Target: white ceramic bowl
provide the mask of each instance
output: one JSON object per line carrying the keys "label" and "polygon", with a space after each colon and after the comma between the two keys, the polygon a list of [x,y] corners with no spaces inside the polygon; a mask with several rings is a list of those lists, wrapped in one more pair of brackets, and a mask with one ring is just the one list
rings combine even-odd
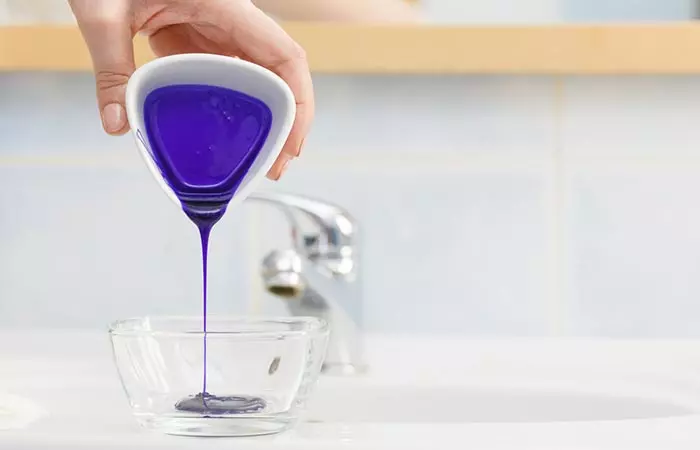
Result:
{"label": "white ceramic bowl", "polygon": [[144,110],[144,102],[149,93],[158,88],[170,85],[185,84],[209,85],[231,89],[259,99],[267,105],[272,114],[272,122],[268,137],[250,169],[242,181],[229,205],[231,207],[245,199],[265,176],[279,155],[290,133],[296,115],[296,104],[294,96],[289,87],[279,76],[260,66],[237,58],[207,54],[184,54],[158,58],[140,67],[130,78],[126,93],[126,110],[132,133],[136,139],[136,143],[150,171],[161,187],[177,205],[182,206],[174,192],[163,178],[158,168],[145,131]]}

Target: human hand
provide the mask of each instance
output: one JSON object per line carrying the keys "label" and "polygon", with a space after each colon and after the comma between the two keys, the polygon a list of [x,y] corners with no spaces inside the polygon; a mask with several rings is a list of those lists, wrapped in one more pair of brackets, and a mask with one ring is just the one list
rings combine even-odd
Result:
{"label": "human hand", "polygon": [[108,134],[122,135],[129,129],[124,106],[126,85],[135,68],[132,38],[138,33],[147,34],[152,49],[157,56],[185,53],[211,53],[237,57],[256,63],[276,73],[288,84],[295,96],[297,105],[297,115],[288,139],[279,157],[267,174],[269,178],[276,180],[282,175],[289,161],[299,155],[314,116],[314,102],[312,82],[304,51],[280,26],[248,0],[68,0],[90,52],[95,72],[98,102],[104,129]]}

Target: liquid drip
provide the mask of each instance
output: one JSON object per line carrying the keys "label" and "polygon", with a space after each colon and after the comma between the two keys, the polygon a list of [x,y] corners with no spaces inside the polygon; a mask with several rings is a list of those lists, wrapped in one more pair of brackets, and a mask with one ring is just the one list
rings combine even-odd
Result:
{"label": "liquid drip", "polygon": [[202,285],[203,311],[202,325],[203,331],[203,357],[204,365],[203,369],[202,392],[203,394],[207,392],[207,372],[206,368],[207,354],[207,318],[208,314],[207,309],[208,265],[208,257],[209,239],[211,231],[216,222],[218,221],[225,211],[225,205],[220,214],[216,214],[209,218],[204,219],[200,216],[190,216],[191,220],[197,225],[200,235],[202,254],[202,277],[203,281]]}
{"label": "liquid drip", "polygon": [[203,363],[201,392],[178,402],[174,408],[183,411],[214,414],[236,414],[261,411],[266,405],[263,399],[243,396],[216,396],[207,392],[207,284],[209,241],[211,230],[224,214],[228,204],[257,157],[269,133],[272,118],[270,109],[259,100],[236,91],[219,87],[196,85],[173,85],[156,89],[147,96],[144,105],[145,126],[155,161],[164,178],[181,202],[184,212],[199,230],[202,252],[202,299]]}

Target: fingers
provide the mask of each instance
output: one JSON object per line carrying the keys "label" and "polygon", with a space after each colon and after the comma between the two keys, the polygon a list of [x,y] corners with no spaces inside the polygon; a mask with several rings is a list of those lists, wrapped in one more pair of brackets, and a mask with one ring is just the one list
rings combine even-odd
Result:
{"label": "fingers", "polygon": [[124,133],[129,129],[124,105],[126,86],[129,78],[135,69],[132,38],[133,37],[130,25],[130,0],[69,0],[92,58],[96,80],[97,96],[103,127],[108,134],[117,135]]}
{"label": "fingers", "polygon": [[271,168],[268,172],[267,175],[268,178],[276,181],[280,179],[283,174],[288,170],[289,163],[296,157],[286,152],[283,150],[280,154]]}
{"label": "fingers", "polygon": [[313,86],[308,63],[304,51],[277,23],[249,2],[226,2],[236,11],[230,11],[224,17],[231,23],[226,26],[222,26],[230,37],[232,46],[239,48],[250,60],[275,72],[288,84],[295,96],[297,107],[296,118],[287,141],[284,146],[281,154],[267,175],[272,179],[279,179],[291,160],[300,154],[306,136],[310,129],[314,114],[314,103]]}

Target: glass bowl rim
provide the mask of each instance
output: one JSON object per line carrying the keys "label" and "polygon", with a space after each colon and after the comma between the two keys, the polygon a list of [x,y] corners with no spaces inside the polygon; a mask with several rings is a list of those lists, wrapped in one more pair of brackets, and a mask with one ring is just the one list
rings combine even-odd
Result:
{"label": "glass bowl rim", "polygon": [[150,319],[164,321],[183,321],[187,320],[202,321],[201,316],[189,315],[145,315],[116,320],[110,323],[108,330],[110,337],[203,337],[206,333],[207,338],[219,336],[243,338],[275,338],[306,337],[313,335],[322,335],[329,332],[328,323],[323,319],[310,316],[294,316],[286,317],[268,316],[254,317],[230,315],[215,315],[207,317],[207,321],[226,320],[245,325],[290,325],[297,324],[306,325],[304,329],[292,330],[266,330],[262,329],[221,331],[209,331],[205,332],[201,330],[193,331],[182,330],[178,331],[170,330],[124,329],[119,329],[130,322],[137,323]]}

